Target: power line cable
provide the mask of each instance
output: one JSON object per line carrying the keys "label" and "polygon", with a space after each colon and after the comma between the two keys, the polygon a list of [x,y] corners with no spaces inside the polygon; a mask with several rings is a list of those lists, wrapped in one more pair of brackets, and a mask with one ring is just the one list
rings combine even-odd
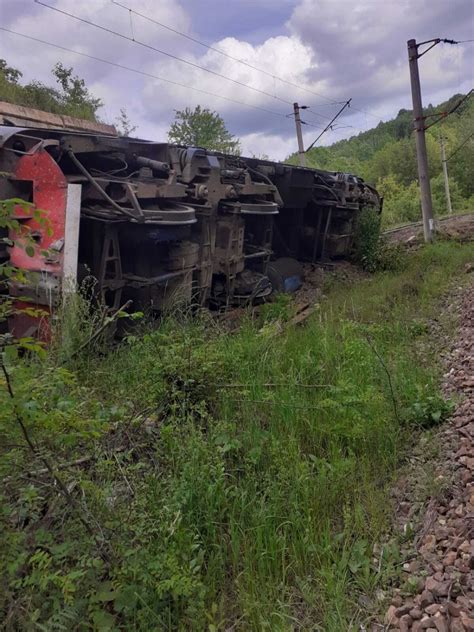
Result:
{"label": "power line cable", "polygon": [[351,99],[349,99],[336,114],[330,122],[313,142],[305,151],[306,154],[309,151],[328,129],[332,129],[332,125],[345,109],[346,107],[350,107]]}
{"label": "power line cable", "polygon": [[[374,119],[380,122],[381,118],[379,116],[375,115],[368,111],[360,108],[357,108],[353,106],[351,106],[351,110],[370,116]],[[345,103],[345,101],[337,101],[339,102],[334,102],[339,105]],[[315,110],[310,109],[310,111],[316,114],[317,113],[313,111]]]}
{"label": "power line cable", "polygon": [[182,32],[172,27],[154,19],[115,0],[111,0],[113,4],[122,8],[144,19],[165,29],[202,46],[223,56],[233,61],[246,66],[251,69],[262,73],[270,77],[300,90],[307,92],[323,99],[336,106],[338,102],[314,91],[297,84],[249,63],[244,60],[235,57],[216,47],[206,43]]}
{"label": "power line cable", "polygon": [[429,129],[429,128],[443,120],[456,111],[466,100],[470,98],[470,97],[474,91],[474,87],[469,92],[454,105],[449,111],[437,113],[424,117],[424,119],[438,116],[439,118],[435,121],[429,125],[424,127],[425,130]]}
{"label": "power line cable", "polygon": [[[291,102],[284,99],[276,95],[244,83],[190,61],[168,52],[164,51],[146,43],[118,32],[71,13],[45,3],[40,0],[34,0],[35,3],[71,18],[99,29],[148,49],[159,53],[208,73],[236,84],[251,90],[282,102],[291,106]],[[353,110],[365,113],[377,119],[379,118],[368,112],[354,107]],[[329,118],[312,111],[312,113],[329,120]],[[316,93],[312,92],[317,96],[321,96]]]}
{"label": "power line cable", "polygon": [[[346,101],[337,101],[315,91],[297,84],[256,66],[236,57],[231,55],[220,49],[182,32],[175,28],[165,24],[127,6],[116,0],[110,0],[113,4],[125,10],[129,11],[130,16],[134,14],[148,21],[180,36],[188,40],[198,44],[223,56],[247,67],[295,88],[323,99],[329,103],[325,105],[342,105]],[[378,117],[365,110],[352,107],[355,110],[367,114],[378,120]],[[311,110],[316,115],[322,118],[329,120],[330,118]]]}
{"label": "power line cable", "polygon": [[195,68],[231,82],[238,85],[282,102],[289,105],[293,103],[270,93],[226,76],[222,74],[168,52],[155,47],[151,45],[104,26],[97,24],[86,19],[47,4],[39,0],[35,0],[35,3],[83,23],[143,47]]}
{"label": "power line cable", "polygon": [[305,121],[302,120],[300,121],[302,125],[306,125],[317,129],[324,129],[321,126],[315,125],[312,123]]}
{"label": "power line cable", "polygon": [[450,160],[474,135],[474,131],[446,158],[446,162]]}
{"label": "power line cable", "polygon": [[[312,123],[310,123],[306,121],[300,120],[301,124],[306,125],[313,127],[317,129],[322,129],[324,128],[320,126],[322,125],[316,125]],[[294,118],[294,112],[288,113],[290,114],[285,115],[286,118]],[[307,109],[307,106],[300,106],[300,109]]]}
{"label": "power line cable", "polygon": [[134,68],[72,49],[41,39],[2,27],[0,27],[0,30],[43,44],[50,46],[63,51],[71,53],[130,72],[161,81],[183,88],[191,90],[203,94],[228,101],[240,105],[265,112],[285,119],[285,115],[276,111],[244,102],[187,85]]}

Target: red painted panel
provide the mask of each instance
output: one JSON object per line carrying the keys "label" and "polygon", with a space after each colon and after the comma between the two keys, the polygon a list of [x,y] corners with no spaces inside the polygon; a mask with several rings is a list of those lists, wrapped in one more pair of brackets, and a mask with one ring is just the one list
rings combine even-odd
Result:
{"label": "red painted panel", "polygon": [[[51,250],[49,256],[45,256],[40,252],[60,243],[64,244],[65,219],[67,196],[67,180],[58,165],[44,149],[40,149],[35,154],[22,156],[19,160],[15,172],[16,179],[33,182],[33,198],[34,208],[41,210],[48,221],[45,226],[31,217],[31,208],[16,206],[14,216],[35,235],[36,246],[34,256],[30,257],[22,246],[25,238],[10,230],[10,238],[16,243],[10,250],[10,260],[12,265],[26,271],[37,272],[44,279],[51,275],[57,279],[61,279],[62,271],[63,249]],[[25,314],[18,314],[13,317],[11,325],[14,335],[19,336],[31,335],[36,322],[37,334],[44,339],[48,337],[47,328],[42,318],[34,318]],[[43,303],[36,302],[35,306],[43,308],[49,313],[50,307],[46,298]],[[15,305],[21,309],[33,305],[19,302]],[[13,284],[10,292],[14,295],[19,293]]]}

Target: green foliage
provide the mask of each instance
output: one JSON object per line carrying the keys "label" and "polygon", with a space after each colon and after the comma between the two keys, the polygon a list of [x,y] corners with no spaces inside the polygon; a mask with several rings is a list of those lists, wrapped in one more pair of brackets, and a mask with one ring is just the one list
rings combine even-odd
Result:
{"label": "green foliage", "polygon": [[137,130],[137,126],[133,125],[129,118],[126,108],[120,108],[120,114],[116,120],[116,125],[118,133],[121,136],[129,137]]}
{"label": "green foliage", "polygon": [[64,66],[60,61],[53,68],[52,73],[55,77],[62,90],[61,97],[65,107],[69,107],[75,111],[80,112],[84,112],[83,118],[94,120],[97,110],[103,105],[101,99],[93,97],[86,86],[85,81],[76,75],[73,75],[73,68]]}
{"label": "green foliage", "polygon": [[354,237],[354,259],[366,269],[373,272],[376,269],[380,235],[380,216],[378,212],[371,208],[363,208],[359,214],[357,220]]}
{"label": "green foliage", "polygon": [[95,121],[97,110],[103,105],[101,100],[93,96],[86,86],[85,81],[73,73],[73,69],[66,67],[59,62],[52,68],[52,74],[59,86],[60,90],[37,81],[33,81],[23,85],[18,82],[22,75],[19,70],[9,67],[5,60],[0,60],[0,100],[57,114],[63,114]]}
{"label": "green foliage", "polygon": [[[400,110],[396,118],[390,121],[380,123],[374,128],[328,146],[314,148],[307,153],[308,165],[317,168],[355,173],[377,188],[384,196],[383,226],[419,220],[421,215],[418,185],[418,181],[412,111]],[[473,131],[474,99],[471,98],[440,124],[428,129],[426,139],[431,182],[433,190],[433,206],[436,214],[446,214],[446,203],[442,180],[442,167],[439,142],[439,133],[444,135],[447,156],[459,148]],[[474,210],[473,189],[474,174],[473,163],[474,138],[470,138],[448,161],[448,165],[454,212]],[[448,102],[425,108],[426,115],[449,110],[460,101],[463,95],[454,95]],[[288,161],[297,165],[297,155],[293,154]]]}
{"label": "green foliage", "polygon": [[[444,215],[448,214],[448,210],[445,189],[443,174],[441,173],[431,180],[431,186],[433,210],[435,215]],[[454,178],[450,178],[449,183],[450,195],[452,207],[454,211],[459,210],[474,210],[474,206],[471,206],[471,202],[463,199],[460,186]]]}
{"label": "green foliage", "polygon": [[[18,206],[29,209],[36,221],[50,231],[49,221],[45,213],[38,209],[34,208],[34,205],[19,198],[12,198],[0,201],[0,243],[10,247],[15,244],[9,237],[10,232],[16,235],[16,245],[24,249],[28,257],[33,257],[37,249],[36,244],[29,229],[14,216],[14,209]],[[40,345],[28,338],[14,341],[8,332],[3,331],[7,328],[3,326],[7,319],[17,311],[11,298],[6,295],[7,283],[14,281],[21,283],[27,282],[26,272],[11,265],[8,259],[0,261],[0,291],[4,294],[0,303],[0,352],[7,346],[11,344],[20,345],[24,350],[41,353]],[[40,311],[32,307],[25,307],[24,313],[34,316],[42,315]],[[30,272],[30,281],[32,275]]]}
{"label": "green foliage", "polygon": [[376,269],[380,271],[401,271],[406,267],[408,258],[407,256],[406,249],[400,244],[389,243],[382,235],[379,241],[376,262]]}
{"label": "green foliage", "polygon": [[406,263],[406,254],[400,245],[388,243],[380,233],[381,217],[374,209],[366,208],[359,213],[354,238],[353,258],[358,263],[366,270],[370,272],[388,270],[392,271],[401,270]]}
{"label": "green foliage", "polygon": [[[417,176],[417,165],[414,135],[385,145],[372,156],[369,167],[370,171],[370,181],[375,182],[382,178],[389,176],[393,176],[397,182],[405,187],[409,186]],[[426,141],[430,174],[430,178],[440,173],[441,167],[439,148],[439,144],[432,136],[427,135]]]}
{"label": "green foliage", "polygon": [[288,321],[293,314],[295,307],[293,297],[289,294],[282,293],[273,298],[271,301],[262,305],[259,311],[259,322],[263,325],[270,322],[276,321],[280,321],[284,322]]}
{"label": "green foliage", "polygon": [[412,182],[408,187],[403,187],[397,180],[395,176],[389,175],[378,181],[377,186],[378,190],[384,199],[382,218],[384,226],[388,226],[399,223],[405,223],[417,221],[421,218],[421,206],[419,188],[417,182]]}
{"label": "green foliage", "polygon": [[19,70],[12,67],[8,66],[6,60],[0,58],[0,75],[7,81],[13,84],[17,84],[19,80],[22,76],[22,74]]}
{"label": "green foliage", "polygon": [[170,141],[174,143],[205,148],[229,154],[234,154],[238,155],[240,152],[240,142],[226,129],[225,122],[219,114],[206,108],[202,108],[199,105],[193,110],[186,108],[180,111],[176,111],[175,119],[170,128],[168,136]]}
{"label": "green foliage", "polygon": [[454,405],[451,400],[447,400],[439,394],[433,394],[425,389],[420,387],[418,391],[418,398],[404,411],[403,420],[406,424],[425,429],[428,429],[438,425],[445,421],[453,411]]}
{"label": "green foliage", "polygon": [[[414,411],[420,401],[435,417],[439,400],[436,356],[424,325],[436,312],[436,300],[473,256],[472,246],[444,242],[416,251],[401,273],[380,272],[357,285],[334,285],[314,317],[301,328],[272,328],[273,321],[286,318],[286,299],[269,305],[264,327],[249,319],[239,331],[229,335],[209,326],[209,319],[170,319],[104,354],[80,354],[64,368],[54,353],[43,359],[7,357],[15,398],[12,402],[0,381],[0,476],[4,482],[0,505],[0,553],[3,579],[0,611],[14,629],[186,630],[319,628],[331,632],[350,629],[360,593],[370,596],[400,560],[396,548],[388,547],[375,562],[373,550],[388,526],[387,488],[404,448],[414,437],[395,417],[390,386],[375,349],[389,369],[400,411]],[[54,463],[82,514],[61,495],[38,456],[25,449],[21,430],[13,422],[15,411],[20,411],[39,450]],[[92,537],[79,518],[85,516],[96,537]]]}

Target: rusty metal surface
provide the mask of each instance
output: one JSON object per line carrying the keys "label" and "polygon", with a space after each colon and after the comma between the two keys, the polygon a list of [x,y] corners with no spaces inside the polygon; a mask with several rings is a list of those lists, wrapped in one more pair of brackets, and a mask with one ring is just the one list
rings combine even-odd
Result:
{"label": "rusty metal surface", "polygon": [[0,100],[0,124],[29,128],[60,129],[66,129],[89,133],[93,133],[105,135],[117,136],[117,131],[114,126],[82,119],[65,115],[54,114],[35,109],[8,103]]}
{"label": "rusty metal surface", "polygon": [[[8,173],[0,182],[0,197],[20,197],[34,202],[63,223],[65,209],[59,198],[64,183],[82,184],[79,267],[98,279],[99,291],[111,307],[124,299],[133,301],[134,308],[159,311],[169,306],[178,294],[185,301],[206,305],[226,306],[265,296],[271,287],[265,273],[270,260],[290,256],[304,262],[348,256],[351,250],[355,224],[360,209],[368,205],[380,210],[381,202],[376,191],[354,175],[298,167],[251,158],[229,156],[201,149],[133,139],[57,130],[0,128],[0,171]],[[31,194],[40,176],[34,161],[44,155],[61,176],[60,182],[52,176],[49,181],[49,198],[38,200]],[[110,244],[111,229],[113,233],[113,261],[107,261]],[[26,161],[31,167],[26,173],[19,168]]]}

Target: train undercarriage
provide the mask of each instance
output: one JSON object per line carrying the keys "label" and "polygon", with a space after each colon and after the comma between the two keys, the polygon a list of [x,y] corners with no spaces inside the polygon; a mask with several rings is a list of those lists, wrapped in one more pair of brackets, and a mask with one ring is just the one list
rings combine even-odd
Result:
{"label": "train undercarriage", "polygon": [[[11,326],[15,336],[38,334],[39,319],[21,311],[21,298],[27,296],[50,314],[66,289],[76,287],[87,277],[93,279],[94,291],[112,311],[127,302],[136,310],[162,312],[179,302],[219,308],[265,299],[275,290],[267,274],[270,262],[283,257],[312,262],[350,256],[356,219],[361,208],[371,206],[381,211],[381,201],[376,191],[354,175],[303,168],[264,160],[225,155],[203,149],[72,130],[0,126],[0,200],[19,198],[30,205],[15,204],[13,214],[34,240],[34,254],[25,252],[22,235],[9,231],[10,246],[0,253],[16,267],[30,273],[24,283],[10,282],[9,293],[19,304]],[[37,209],[46,217],[46,223],[38,219]]]}

